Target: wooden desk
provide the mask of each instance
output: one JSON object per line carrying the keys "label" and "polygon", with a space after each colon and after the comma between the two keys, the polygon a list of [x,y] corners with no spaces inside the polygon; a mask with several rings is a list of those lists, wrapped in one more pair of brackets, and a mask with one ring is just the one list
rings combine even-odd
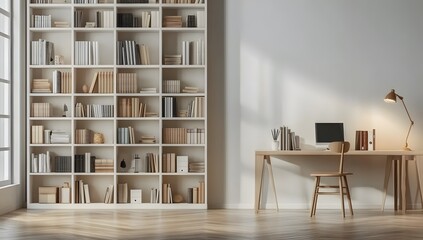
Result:
{"label": "wooden desk", "polygon": [[[260,206],[262,192],[263,178],[264,165],[267,164],[271,182],[275,196],[277,206],[278,206],[276,194],[276,191],[271,163],[271,157],[275,157],[302,156],[306,157],[325,156],[336,156],[337,154],[330,151],[280,151],[258,150],[255,153],[255,209],[257,214]],[[396,158],[399,159],[401,172],[400,177],[400,194],[399,199],[402,204],[400,204],[400,210],[405,214],[406,206],[406,181],[407,177],[406,164],[406,160],[412,158],[417,159],[423,155],[423,151],[378,150],[376,151],[350,151],[344,155],[347,156],[364,156],[368,157],[377,156],[382,156],[388,159]]]}

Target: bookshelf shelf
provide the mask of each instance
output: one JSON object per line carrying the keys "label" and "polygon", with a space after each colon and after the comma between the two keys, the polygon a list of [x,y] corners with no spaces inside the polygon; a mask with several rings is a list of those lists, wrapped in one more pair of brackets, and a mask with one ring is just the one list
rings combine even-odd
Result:
{"label": "bookshelf shelf", "polygon": [[[36,4],[28,0],[27,5],[27,139],[27,181],[28,209],[207,209],[207,18],[207,0],[200,4],[168,4],[163,0],[158,0],[154,3],[140,4],[120,3],[124,0],[107,0],[97,4],[82,4],[69,0],[65,3]],[[40,190],[43,186],[57,188],[60,199],[69,197],[69,203],[40,203]],[[179,117],[164,117],[167,106],[163,105],[165,99],[177,99],[177,103],[173,110]],[[192,138],[190,142],[169,140],[165,132],[172,128],[178,130],[181,137]],[[131,204],[131,190],[142,190],[141,204]],[[192,144],[194,131],[202,135],[202,143]],[[198,104],[199,113],[189,113],[190,104]],[[170,89],[169,81],[178,81],[178,90]],[[179,27],[171,28],[169,20],[178,19]],[[170,194],[180,200],[172,204]],[[193,18],[198,19],[199,26],[193,26]],[[169,61],[169,55],[182,56]],[[191,195],[199,196],[195,203]],[[177,171],[177,167],[184,168],[182,173]],[[186,48],[181,46],[187,41]],[[187,62],[191,54],[192,60]]]}

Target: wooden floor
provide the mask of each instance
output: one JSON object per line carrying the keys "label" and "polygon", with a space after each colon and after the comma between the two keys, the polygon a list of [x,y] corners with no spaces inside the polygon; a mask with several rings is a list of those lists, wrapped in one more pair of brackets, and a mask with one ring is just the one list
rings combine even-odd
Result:
{"label": "wooden floor", "polygon": [[30,210],[23,209],[4,215],[0,216],[0,239],[106,239],[361,239],[423,239],[423,211],[409,212],[405,215],[396,214],[392,211],[381,212],[375,211],[356,210],[354,217],[342,218],[339,210],[318,210],[316,217],[310,218],[306,210],[262,210],[257,216],[253,210],[191,210],[187,211],[177,210],[54,210]]}

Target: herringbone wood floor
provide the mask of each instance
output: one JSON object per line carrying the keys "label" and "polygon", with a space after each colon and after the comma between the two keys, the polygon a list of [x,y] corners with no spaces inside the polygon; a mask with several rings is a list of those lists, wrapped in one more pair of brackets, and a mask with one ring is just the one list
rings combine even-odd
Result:
{"label": "herringbone wood floor", "polygon": [[127,239],[361,239],[423,239],[423,211],[409,212],[405,215],[398,215],[391,211],[386,212],[357,210],[354,217],[347,216],[344,220],[339,211],[331,210],[318,210],[316,217],[310,218],[306,210],[264,210],[256,215],[253,210],[191,210],[187,211],[177,210],[47,210],[30,210],[22,209],[0,217],[0,239]]}

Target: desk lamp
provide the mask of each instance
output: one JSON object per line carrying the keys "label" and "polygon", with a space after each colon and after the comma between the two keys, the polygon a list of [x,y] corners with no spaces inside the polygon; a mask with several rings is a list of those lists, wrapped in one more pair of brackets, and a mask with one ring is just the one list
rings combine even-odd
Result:
{"label": "desk lamp", "polygon": [[414,122],[411,118],[408,110],[404,102],[403,97],[397,94],[393,88],[386,96],[384,100],[385,102],[390,103],[396,103],[398,98],[400,99],[404,107],[410,121],[410,125],[406,136],[404,150],[411,151],[411,150],[408,146],[408,139],[411,129],[414,124]]}

